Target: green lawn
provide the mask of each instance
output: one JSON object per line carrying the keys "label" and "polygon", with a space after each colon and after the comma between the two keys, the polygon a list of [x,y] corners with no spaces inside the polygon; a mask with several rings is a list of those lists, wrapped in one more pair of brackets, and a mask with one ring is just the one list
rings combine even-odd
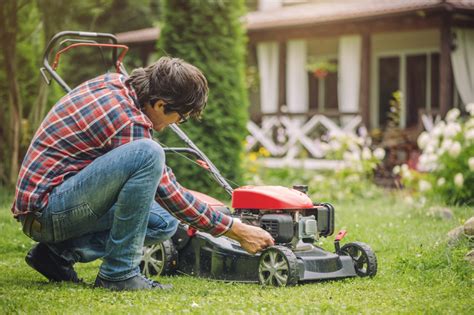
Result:
{"label": "green lawn", "polygon": [[[168,278],[162,277],[160,281],[174,284],[174,289],[169,292],[111,292],[91,288],[100,262],[76,265],[79,275],[85,279],[87,285],[50,284],[39,274],[27,266],[23,259],[33,242],[23,235],[18,224],[10,217],[9,206],[12,196],[0,195],[0,305],[0,313],[161,313],[270,313],[277,314],[342,313],[397,313],[474,314],[474,270],[463,261],[463,256],[467,249],[467,243],[451,250],[446,247],[446,232],[474,214],[473,208],[454,208],[455,219],[447,221],[426,216],[426,207],[405,204],[401,195],[387,193],[385,197],[367,201],[336,203],[336,229],[346,228],[349,232],[346,241],[358,240],[370,244],[376,253],[379,261],[379,271],[376,277],[371,279],[359,278],[328,282],[303,284],[289,288],[268,288],[253,284],[224,283],[182,276]],[[333,247],[329,238],[322,243],[328,249]]]}

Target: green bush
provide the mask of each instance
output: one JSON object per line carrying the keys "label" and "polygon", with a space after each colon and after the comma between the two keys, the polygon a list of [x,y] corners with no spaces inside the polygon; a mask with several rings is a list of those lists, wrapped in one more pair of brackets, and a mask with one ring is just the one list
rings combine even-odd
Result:
{"label": "green bush", "polygon": [[[179,57],[201,69],[208,80],[210,92],[207,107],[200,122],[189,122],[181,127],[189,136],[209,157],[220,170],[223,175],[233,181],[242,184],[242,176],[241,159],[243,151],[243,140],[246,135],[247,109],[247,97],[245,87],[244,74],[245,38],[243,29],[239,19],[244,10],[243,1],[168,0],[163,2],[163,21],[164,25],[159,42],[159,50],[173,57]],[[223,191],[215,189],[216,185],[194,165],[184,164],[182,159],[177,159],[170,156],[167,162],[173,169],[179,181],[188,188],[223,196]],[[157,136],[163,143],[169,146],[181,144],[169,130]]]}
{"label": "green bush", "polygon": [[432,130],[423,132],[418,139],[418,144],[422,152],[418,165],[418,170],[409,170],[407,166],[403,165],[394,169],[394,173],[400,173],[403,183],[421,195],[433,198],[449,204],[465,204],[470,205],[474,204],[474,104],[469,104],[467,108],[470,116],[466,118],[460,117],[459,109],[453,109],[446,115],[446,121],[439,121]]}

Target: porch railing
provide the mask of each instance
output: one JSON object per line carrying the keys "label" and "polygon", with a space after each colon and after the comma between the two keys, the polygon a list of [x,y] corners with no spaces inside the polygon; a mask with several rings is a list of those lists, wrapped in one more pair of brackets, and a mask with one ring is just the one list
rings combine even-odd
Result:
{"label": "porch railing", "polygon": [[265,166],[274,168],[285,167],[301,167],[309,169],[332,169],[341,166],[345,162],[338,160],[331,160],[326,158],[326,152],[323,148],[328,142],[331,136],[341,134],[367,135],[367,130],[362,123],[362,119],[359,113],[353,113],[325,112],[324,114],[316,112],[306,113],[285,113],[267,114],[255,117],[246,125],[250,134],[247,138],[247,151],[257,150],[261,146],[268,151],[270,156],[262,159]]}

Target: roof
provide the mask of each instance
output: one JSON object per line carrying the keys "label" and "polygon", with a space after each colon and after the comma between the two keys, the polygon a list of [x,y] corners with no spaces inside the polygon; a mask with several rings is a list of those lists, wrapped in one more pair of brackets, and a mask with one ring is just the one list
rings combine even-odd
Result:
{"label": "roof", "polygon": [[[329,1],[323,1],[315,3],[294,5],[266,11],[256,11],[248,13],[243,19],[248,32],[310,25],[322,23],[380,17],[397,14],[401,14],[426,10],[439,9],[450,10],[454,9],[469,10],[474,13],[474,0],[333,0]],[[120,43],[136,43],[155,42],[158,38],[160,34],[160,29],[156,27],[121,33],[116,34]]]}
{"label": "roof", "polygon": [[299,26],[344,20],[366,18],[405,13],[430,9],[442,8],[449,9],[454,8],[474,10],[474,0],[370,0],[350,0],[342,1],[331,1],[282,7],[274,10],[249,12],[245,17],[246,27],[248,31],[254,31],[275,28],[281,28]]}
{"label": "roof", "polygon": [[159,37],[160,33],[160,28],[156,27],[152,28],[148,28],[137,30],[120,33],[116,34],[119,43],[137,43],[156,42]]}

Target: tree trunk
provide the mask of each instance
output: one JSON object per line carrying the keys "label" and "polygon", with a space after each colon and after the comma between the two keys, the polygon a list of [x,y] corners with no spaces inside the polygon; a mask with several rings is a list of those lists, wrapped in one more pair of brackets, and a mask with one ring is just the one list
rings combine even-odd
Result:
{"label": "tree trunk", "polygon": [[20,145],[22,102],[18,82],[16,64],[16,44],[17,22],[18,5],[16,0],[2,0],[0,3],[0,44],[2,47],[6,77],[8,82],[9,108],[12,133],[8,147],[11,151],[10,158],[10,166],[9,183],[13,185],[15,184],[19,169],[18,164]]}

